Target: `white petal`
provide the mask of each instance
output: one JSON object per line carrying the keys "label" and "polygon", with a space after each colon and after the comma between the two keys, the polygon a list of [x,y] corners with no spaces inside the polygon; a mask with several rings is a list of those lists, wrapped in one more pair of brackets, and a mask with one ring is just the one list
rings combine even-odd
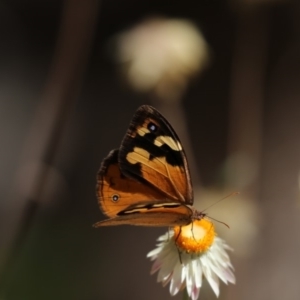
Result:
{"label": "white petal", "polygon": [[156,248],[154,249],[147,254],[147,256],[149,259],[150,257],[152,261],[153,260],[156,259],[157,255],[163,250],[160,248]]}
{"label": "white petal", "polygon": [[172,272],[166,276],[162,281],[162,286],[165,287],[171,280],[173,276],[173,272]]}
{"label": "white petal", "polygon": [[186,286],[187,292],[189,296],[191,295],[193,286],[193,282],[192,278],[193,274],[190,273],[190,266],[188,265],[186,265],[184,269],[185,269],[186,282]]}
{"label": "white petal", "polygon": [[215,262],[211,260],[209,264],[209,266],[214,273],[225,283],[227,284],[227,280],[228,280],[226,275],[224,271],[227,269],[220,265],[219,265]]}
{"label": "white petal", "polygon": [[157,256],[157,259],[163,262],[164,261],[168,259],[168,258],[170,258],[168,257],[173,255],[172,247],[168,244],[166,244]]}
{"label": "white petal", "polygon": [[199,297],[200,292],[200,288],[194,287],[194,289],[193,289],[191,294],[190,296],[192,300],[197,300]]}
{"label": "white petal", "polygon": [[170,286],[170,294],[173,296],[177,294],[180,290],[182,285],[182,283],[184,279],[182,275],[182,265],[178,262],[175,267],[173,273],[173,278],[171,279]]}
{"label": "white petal", "polygon": [[210,285],[217,297],[219,296],[219,280],[217,275],[213,272],[212,271],[209,266],[205,265],[203,265],[203,272],[206,278]]}
{"label": "white petal", "polygon": [[228,268],[226,269],[224,269],[224,276],[226,277],[227,281],[233,284],[237,283],[236,282],[236,280],[235,276],[232,271]]}
{"label": "white petal", "polygon": [[199,259],[195,259],[192,263],[193,263],[194,274],[196,287],[200,289],[202,285],[202,267]]}
{"label": "white petal", "polygon": [[150,273],[151,275],[158,271],[161,267],[162,265],[162,261],[158,259],[156,260],[155,261],[152,266],[151,269]]}
{"label": "white petal", "polygon": [[225,263],[227,262],[222,261],[222,258],[212,251],[209,252],[211,253],[207,253],[207,257],[211,268],[219,277],[223,282],[227,284],[228,282],[235,283],[235,277],[232,271],[231,272],[232,267],[230,262],[230,264]]}
{"label": "white petal", "polygon": [[168,257],[165,258],[162,263],[161,268],[158,275],[158,279],[157,279],[160,283],[160,281],[164,281],[166,277],[168,277],[170,273],[172,273],[173,270],[179,258],[178,257],[178,253],[176,253],[172,252],[174,253],[169,253]]}
{"label": "white petal", "polygon": [[156,240],[158,241],[162,242],[161,241],[165,242],[170,240],[173,234],[171,233],[173,232],[168,233],[167,231],[167,233],[161,236]]}

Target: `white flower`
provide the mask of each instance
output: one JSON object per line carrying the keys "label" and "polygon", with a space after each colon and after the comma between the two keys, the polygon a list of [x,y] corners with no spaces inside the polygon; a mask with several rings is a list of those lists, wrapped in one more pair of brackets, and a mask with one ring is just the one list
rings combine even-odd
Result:
{"label": "white flower", "polygon": [[148,253],[147,257],[155,261],[151,270],[151,274],[158,271],[158,282],[162,282],[165,287],[170,281],[170,294],[175,295],[181,290],[186,287],[189,297],[193,300],[198,299],[202,282],[203,275],[207,280],[217,297],[219,294],[219,278],[225,283],[235,283],[235,277],[233,273],[233,268],[226,250],[232,250],[224,241],[216,236],[213,224],[205,218],[183,227],[175,227],[173,232],[168,232],[164,235],[158,238],[158,242],[157,248]]}

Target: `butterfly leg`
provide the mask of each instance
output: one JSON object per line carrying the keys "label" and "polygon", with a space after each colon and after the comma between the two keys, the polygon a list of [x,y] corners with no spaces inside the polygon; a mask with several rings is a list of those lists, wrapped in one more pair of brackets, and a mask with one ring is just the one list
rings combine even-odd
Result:
{"label": "butterfly leg", "polygon": [[182,229],[181,225],[179,231],[179,232],[177,236],[176,237],[175,242],[177,246],[177,241],[181,233]]}
{"label": "butterfly leg", "polygon": [[168,243],[170,240],[170,232],[172,229],[173,228],[169,226],[168,231]]}
{"label": "butterfly leg", "polygon": [[177,245],[176,245],[178,253],[180,264],[183,265],[182,260],[182,255],[181,257],[182,253]]}
{"label": "butterfly leg", "polygon": [[191,230],[192,234],[194,240],[196,241],[196,239],[194,235],[193,227],[194,223],[192,222],[191,226]]}
{"label": "butterfly leg", "polygon": [[177,244],[177,241],[181,233],[181,227],[180,225],[180,229],[178,234],[175,240],[175,242],[177,249],[179,257],[179,259],[182,266],[182,258],[181,254],[182,254],[180,249],[179,248]]}

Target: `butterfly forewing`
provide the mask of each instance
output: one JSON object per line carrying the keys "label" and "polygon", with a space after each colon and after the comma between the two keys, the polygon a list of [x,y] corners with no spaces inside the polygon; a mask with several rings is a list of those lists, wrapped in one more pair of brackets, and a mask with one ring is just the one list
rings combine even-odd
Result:
{"label": "butterfly forewing", "polygon": [[150,106],[144,105],[139,108],[134,115],[120,148],[119,159],[120,167],[123,174],[138,181],[158,190],[169,199],[178,201],[188,204],[193,204],[193,195],[190,176],[187,162],[185,154],[178,137],[167,120],[156,110]]}

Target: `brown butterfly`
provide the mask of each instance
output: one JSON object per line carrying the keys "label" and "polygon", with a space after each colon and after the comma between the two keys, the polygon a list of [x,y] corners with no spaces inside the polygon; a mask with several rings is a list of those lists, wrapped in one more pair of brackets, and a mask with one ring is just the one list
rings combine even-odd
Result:
{"label": "brown butterfly", "polygon": [[125,224],[145,226],[181,226],[189,224],[194,220],[202,218],[206,215],[193,208],[193,192],[187,160],[179,139],[169,122],[154,108],[144,104],[135,113],[119,149],[112,150],[102,162],[97,179],[97,195],[100,208],[110,218],[96,223],[95,227]]}

